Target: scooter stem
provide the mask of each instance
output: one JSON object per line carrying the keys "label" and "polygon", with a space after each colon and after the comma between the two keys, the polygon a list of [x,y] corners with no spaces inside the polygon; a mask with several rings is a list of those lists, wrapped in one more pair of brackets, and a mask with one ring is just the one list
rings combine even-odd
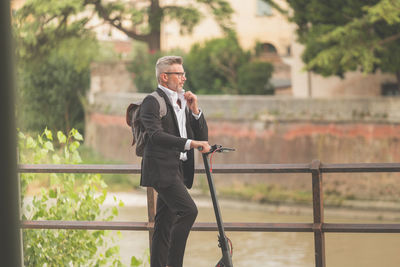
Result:
{"label": "scooter stem", "polygon": [[219,233],[219,239],[218,237],[219,244],[222,252],[222,256],[221,260],[217,263],[216,267],[233,267],[231,254],[229,250],[229,246],[228,241],[225,235],[221,214],[218,202],[216,195],[216,192],[211,172],[210,171],[210,164],[208,154],[204,153],[203,155],[202,153],[206,173],[213,205],[217,224]]}

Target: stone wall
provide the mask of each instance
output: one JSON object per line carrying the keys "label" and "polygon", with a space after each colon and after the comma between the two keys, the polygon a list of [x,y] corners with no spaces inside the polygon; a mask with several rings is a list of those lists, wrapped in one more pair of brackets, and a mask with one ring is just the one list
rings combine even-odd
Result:
{"label": "stone wall", "polygon": [[[313,159],[318,158],[325,162],[391,162],[400,160],[400,151],[397,146],[400,139],[400,99],[396,98],[323,99],[305,99],[281,98],[265,96],[199,96],[199,101],[209,124],[210,142],[220,143],[238,148],[239,153],[228,157],[231,163],[282,163],[309,162]],[[129,162],[136,161],[129,147],[131,139],[130,129],[125,122],[125,110],[129,103],[142,99],[145,94],[118,93],[114,94],[104,93],[95,95],[93,104],[87,114],[86,131],[86,143],[95,148],[108,157]]]}
{"label": "stone wall", "polygon": [[[335,98],[330,99],[326,98],[317,99],[303,98],[294,98],[283,96],[271,96],[249,95],[244,96],[236,95],[199,95],[199,102],[207,117],[214,120],[268,122],[281,121],[324,122],[345,123],[400,123],[400,98],[383,97]],[[125,109],[129,103],[143,99],[147,94],[121,92],[117,93],[105,93],[93,93],[93,103],[90,108],[91,111],[107,114],[122,116],[125,114]]]}
{"label": "stone wall", "polygon": [[116,61],[114,62],[93,62],[91,65],[91,81],[89,93],[88,98],[89,103],[94,104],[94,94],[102,93],[106,92],[110,93],[127,92],[138,92],[133,82],[132,73],[127,70],[127,68],[131,61]]}
{"label": "stone wall", "polygon": [[[324,163],[394,162],[400,162],[400,98],[321,99],[299,99],[262,96],[199,96],[199,102],[208,120],[210,142],[236,148],[236,152],[214,156],[214,163],[276,163],[308,163],[315,159],[319,159]],[[107,157],[129,163],[140,163],[141,159],[135,156],[134,149],[130,146],[131,138],[130,128],[126,125],[124,114],[128,103],[144,98],[143,94],[118,93],[120,94],[96,94],[95,103],[87,114],[85,143],[93,147]],[[336,189],[342,187],[346,194],[353,194],[354,188],[364,188],[364,194],[368,196],[378,191],[393,190],[399,175],[374,174],[358,175],[344,175],[336,174],[334,179],[327,180],[326,187]],[[219,179],[219,183],[263,181],[282,184],[286,187],[310,190],[310,174],[282,175],[230,175],[224,179]],[[349,177],[358,184],[349,183]],[[202,165],[201,160],[196,163]]]}

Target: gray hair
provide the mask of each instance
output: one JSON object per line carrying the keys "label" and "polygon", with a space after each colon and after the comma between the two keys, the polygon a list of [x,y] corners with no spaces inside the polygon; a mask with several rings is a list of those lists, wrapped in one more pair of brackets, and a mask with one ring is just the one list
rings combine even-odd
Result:
{"label": "gray hair", "polygon": [[155,69],[156,71],[156,77],[158,81],[161,73],[168,71],[169,67],[175,64],[179,64],[182,65],[183,63],[183,58],[179,56],[166,56],[159,58],[157,61]]}

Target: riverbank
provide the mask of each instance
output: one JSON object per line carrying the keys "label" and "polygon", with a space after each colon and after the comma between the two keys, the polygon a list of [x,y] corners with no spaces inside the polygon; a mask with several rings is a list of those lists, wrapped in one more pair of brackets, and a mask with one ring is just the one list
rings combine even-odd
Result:
{"label": "riverbank", "polygon": [[[341,221],[349,219],[354,220],[376,221],[389,222],[400,222],[400,203],[396,202],[378,201],[361,201],[349,200],[344,202],[341,207],[325,206],[325,218],[326,222],[332,222]],[[253,211],[271,214],[275,214],[301,216],[306,216],[312,218],[312,203],[306,204],[268,203],[258,203],[250,201],[239,200],[225,197],[220,197],[219,202],[221,209],[229,209]],[[114,203],[114,197],[123,201],[126,207],[147,207],[146,189],[140,189],[127,192],[109,192],[104,205],[112,205]],[[199,190],[189,190],[199,208],[212,208],[212,203],[210,197]]]}

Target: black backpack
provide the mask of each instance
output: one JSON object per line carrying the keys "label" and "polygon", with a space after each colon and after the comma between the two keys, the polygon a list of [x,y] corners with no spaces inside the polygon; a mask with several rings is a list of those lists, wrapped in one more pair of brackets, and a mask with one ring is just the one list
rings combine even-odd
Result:
{"label": "black backpack", "polygon": [[[126,114],[126,120],[127,124],[131,127],[133,136],[132,146],[136,144],[136,155],[142,157],[147,138],[147,134],[142,123],[140,119],[140,108],[142,101],[138,101],[138,102],[130,104],[127,109]],[[164,117],[167,113],[167,109],[165,99],[156,92],[149,94],[154,97],[158,102],[160,106],[160,118]]]}

